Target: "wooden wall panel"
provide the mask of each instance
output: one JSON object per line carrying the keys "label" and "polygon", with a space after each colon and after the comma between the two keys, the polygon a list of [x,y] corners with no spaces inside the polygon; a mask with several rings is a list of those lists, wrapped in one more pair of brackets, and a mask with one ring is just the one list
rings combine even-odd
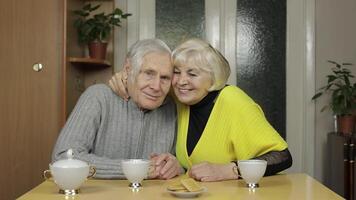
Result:
{"label": "wooden wall panel", "polygon": [[[63,11],[64,1],[54,1],[40,0],[32,1],[13,0],[9,1],[0,1],[0,23],[2,27],[0,31],[0,70],[0,89],[1,93],[0,104],[0,169],[1,173],[0,184],[0,199],[13,199],[24,193],[43,181],[41,175],[43,170],[47,169],[50,161],[51,152],[61,126],[62,106],[62,87],[63,45]],[[43,63],[44,67],[41,72],[33,72],[32,65],[37,62]]]}

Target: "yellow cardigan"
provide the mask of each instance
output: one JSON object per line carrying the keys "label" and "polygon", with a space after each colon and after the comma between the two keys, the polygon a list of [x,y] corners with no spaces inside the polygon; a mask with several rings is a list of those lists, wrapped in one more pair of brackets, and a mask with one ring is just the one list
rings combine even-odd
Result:
{"label": "yellow cardigan", "polygon": [[246,94],[242,90],[235,86],[227,86],[222,90],[217,98],[205,128],[199,140],[190,156],[188,156],[186,145],[189,121],[189,107],[180,103],[177,104],[178,116],[178,128],[176,150],[176,155],[178,160],[185,168],[189,168],[194,164],[206,161],[213,163],[228,163],[232,161],[248,159],[265,154],[270,151],[280,151],[287,148],[287,144],[284,140],[267,121],[260,107]]}

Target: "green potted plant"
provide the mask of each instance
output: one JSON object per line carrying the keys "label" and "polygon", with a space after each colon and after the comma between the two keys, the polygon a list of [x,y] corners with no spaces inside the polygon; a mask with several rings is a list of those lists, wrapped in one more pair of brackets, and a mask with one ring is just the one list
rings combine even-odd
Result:
{"label": "green potted plant", "polygon": [[327,108],[331,108],[332,112],[337,118],[337,125],[338,131],[345,134],[349,134],[354,131],[355,117],[353,114],[356,108],[356,83],[352,83],[351,81],[354,77],[351,73],[351,71],[346,67],[352,65],[351,63],[344,63],[340,64],[334,61],[327,61],[335,66],[331,69],[332,73],[329,75],[327,75],[327,84],[319,89],[317,93],[312,97],[312,100],[315,100],[324,94],[331,94],[331,98],[330,103],[322,108],[321,111],[323,111]]}
{"label": "green potted plant", "polygon": [[126,18],[132,14],[127,13],[123,13],[122,9],[116,8],[110,13],[106,14],[103,12],[96,14],[92,14],[92,12],[97,10],[101,5],[101,4],[93,6],[89,3],[84,5],[81,10],[75,10],[74,14],[80,17],[75,20],[74,25],[77,29],[78,36],[78,40],[80,44],[88,44],[89,48],[89,54],[91,58],[101,59],[105,59],[106,53],[107,43],[107,39],[110,35],[111,31],[114,27],[120,27],[121,20]]}

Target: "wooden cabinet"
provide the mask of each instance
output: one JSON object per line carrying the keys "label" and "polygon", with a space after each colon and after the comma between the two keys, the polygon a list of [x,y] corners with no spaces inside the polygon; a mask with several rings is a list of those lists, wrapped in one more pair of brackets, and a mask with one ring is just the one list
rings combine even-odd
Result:
{"label": "wooden cabinet", "polygon": [[[0,183],[0,199],[14,199],[43,181],[41,174],[47,168],[50,161],[53,146],[64,119],[63,106],[63,73],[65,56],[64,55],[64,1],[58,1],[38,0],[34,1],[12,0],[10,1],[0,1],[0,22],[1,26],[0,33],[0,59],[1,63],[0,82],[1,97],[0,102],[0,170],[1,174]],[[38,73],[33,68],[34,63],[41,63],[43,67]]]}
{"label": "wooden cabinet", "polygon": [[326,169],[327,174],[326,179],[326,185],[331,189],[340,195],[350,200],[355,200],[355,193],[356,189],[355,184],[355,162],[354,164],[355,156],[355,150],[354,145],[356,141],[356,136],[347,136],[336,133],[329,133],[328,136],[327,150],[328,150],[328,158]]}
{"label": "wooden cabinet", "polygon": [[[77,44],[75,31],[72,23],[74,19],[72,11],[81,7],[86,1],[72,0],[49,1],[45,0],[28,1],[18,0],[10,1],[0,1],[0,23],[2,27],[0,31],[0,59],[1,63],[0,84],[1,97],[0,102],[0,170],[1,174],[0,183],[0,199],[14,199],[29,190],[43,181],[42,174],[43,170],[48,169],[48,165],[51,161],[51,153],[59,132],[72,108],[85,87],[96,82],[105,82],[112,74],[112,67],[106,67],[95,70],[84,70],[74,66],[68,57],[85,57],[85,49]],[[32,66],[37,63],[41,63],[43,67],[42,71],[35,72]],[[108,8],[113,6],[113,1],[100,2],[106,4]],[[113,53],[111,44],[108,57],[110,61]]]}

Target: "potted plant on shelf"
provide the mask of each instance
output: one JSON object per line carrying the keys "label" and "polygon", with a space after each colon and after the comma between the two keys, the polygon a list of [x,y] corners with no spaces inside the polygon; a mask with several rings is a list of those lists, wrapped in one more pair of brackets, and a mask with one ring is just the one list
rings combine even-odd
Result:
{"label": "potted plant on shelf", "polygon": [[356,108],[356,83],[352,83],[350,79],[354,78],[347,66],[353,65],[350,63],[344,63],[340,64],[334,61],[327,61],[335,66],[331,69],[332,73],[329,75],[327,75],[327,84],[319,89],[317,93],[312,97],[312,100],[315,100],[324,94],[327,93],[331,94],[331,98],[330,103],[322,108],[321,111],[323,111],[327,108],[331,108],[332,111],[337,118],[337,128],[338,132],[345,134],[350,134],[354,131],[355,121],[355,117],[353,114]]}
{"label": "potted plant on shelf", "polygon": [[110,13],[106,14],[103,12],[96,14],[92,14],[92,12],[97,10],[101,5],[92,6],[90,3],[83,6],[82,9],[74,11],[74,14],[80,16],[75,20],[74,25],[77,29],[78,36],[78,40],[80,44],[88,44],[89,48],[89,56],[92,58],[101,59],[105,59],[106,55],[107,39],[110,35],[111,31],[115,26],[120,28],[121,19],[125,19],[132,14],[127,13],[123,13],[122,9],[116,8]]}

